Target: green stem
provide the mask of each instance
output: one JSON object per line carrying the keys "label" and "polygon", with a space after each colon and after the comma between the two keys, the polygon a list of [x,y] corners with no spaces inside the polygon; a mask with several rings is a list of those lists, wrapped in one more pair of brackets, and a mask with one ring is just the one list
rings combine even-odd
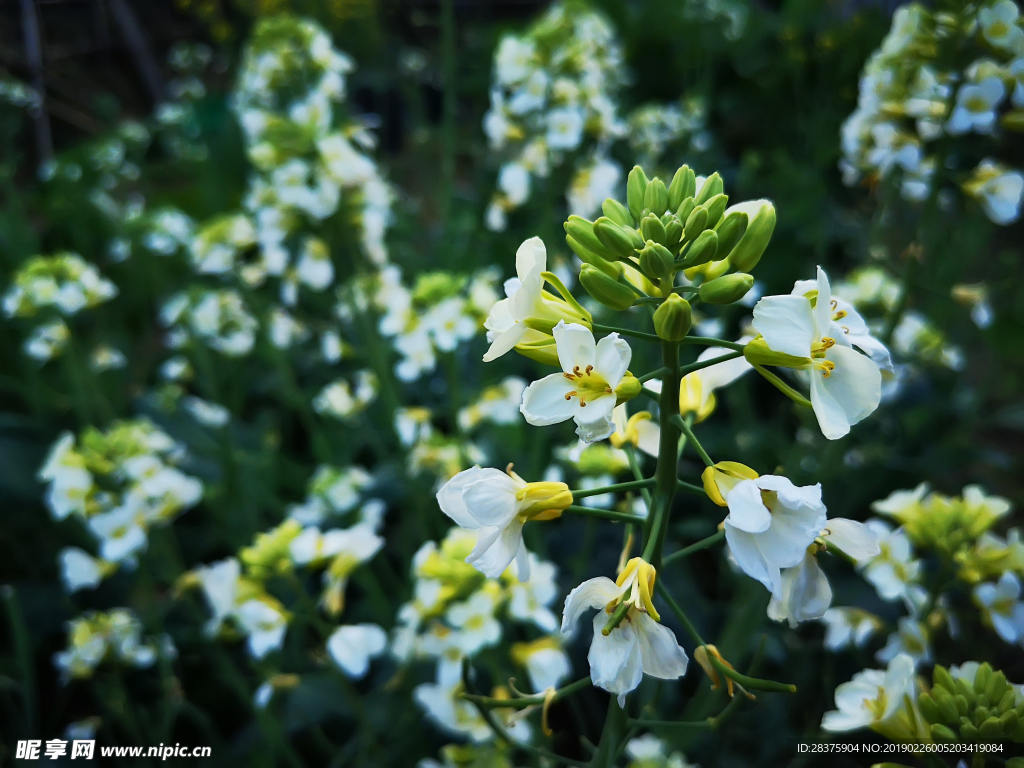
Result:
{"label": "green stem", "polygon": [[733,680],[748,689],[761,690],[772,692],[786,692],[793,693],[797,691],[796,685],[750,677],[731,669],[711,654],[708,654],[708,660],[719,673]]}
{"label": "green stem", "polygon": [[669,368],[662,367],[638,377],[638,380],[641,384],[652,379],[660,378],[669,372]]}
{"label": "green stem", "polygon": [[608,712],[597,749],[590,764],[593,768],[614,768],[621,744],[628,725],[628,718],[623,708],[618,705],[617,698],[614,694],[609,701]]}
{"label": "green stem", "polygon": [[706,495],[706,492],[703,487],[680,480],[677,480],[677,486],[680,490],[684,490],[692,493],[696,493],[702,495]]}
{"label": "green stem", "polygon": [[664,378],[659,402],[660,438],[655,490],[652,496],[653,511],[650,515],[642,558],[658,569],[661,565],[661,554],[677,486],[678,444],[679,432],[675,425],[678,414],[680,375],[678,360],[678,344],[671,342],[662,342],[663,360],[668,371]]}
{"label": "green stem", "polygon": [[572,491],[574,501],[580,499],[607,493],[622,492],[653,486],[656,482],[654,478],[647,479],[639,479],[635,481],[630,481],[589,489],[581,489]]}
{"label": "green stem", "polygon": [[628,723],[639,728],[655,728],[660,727],[664,728],[687,729],[710,729],[715,727],[711,718],[695,721],[648,720],[630,718]]}
{"label": "green stem", "polygon": [[657,335],[634,330],[592,323],[592,330],[596,332],[605,333],[610,333],[614,332],[624,336],[629,336],[650,341],[659,342],[663,341]]}
{"label": "green stem", "polygon": [[725,538],[725,530],[720,530],[714,534],[671,554],[666,556],[663,560],[663,564],[667,565],[672,562],[683,559],[693,553],[713,546]]}
{"label": "green stem", "polygon": [[724,355],[701,361],[682,367],[680,371],[683,375],[709,367],[724,362],[743,357],[743,351],[735,351]]}
{"label": "green stem", "polygon": [[693,639],[698,646],[707,645],[696,628],[669,593],[660,580],[656,582],[656,590],[668,604],[671,610]]}
{"label": "green stem", "polygon": [[714,462],[707,453],[694,434],[689,424],[678,415],[672,417],[672,422],[681,429],[700,456],[705,465],[709,467],[714,465]]}
{"label": "green stem", "polygon": [[781,392],[800,406],[809,408],[813,405],[807,398],[784,382],[781,378],[759,365],[753,365],[754,369]]}
{"label": "green stem", "polygon": [[[627,456],[631,470],[637,480],[644,480],[643,475],[637,457],[635,448],[630,444],[626,444],[622,447]],[[642,488],[641,492],[649,515],[650,512],[651,502],[651,496],[648,488]]]}
{"label": "green stem", "polygon": [[22,695],[24,703],[27,735],[32,736],[36,734],[36,695],[33,652],[33,648],[14,587],[6,584],[0,590],[9,618],[15,648],[15,652],[22,679]]}
{"label": "green stem", "polygon": [[569,505],[564,511],[613,521],[634,524],[643,524],[645,519],[636,515],[610,510],[574,505]]}
{"label": "green stem", "polygon": [[742,352],[745,348],[745,344],[723,340],[712,337],[688,336],[679,343],[686,345],[699,345],[723,347]]}
{"label": "green stem", "polygon": [[[541,694],[533,696],[503,699],[489,697],[466,693],[461,693],[460,697],[480,707],[489,708],[505,708],[520,709],[544,704],[546,700],[545,695]],[[591,685],[591,678],[588,676],[557,689],[552,697],[553,702],[567,697]]]}

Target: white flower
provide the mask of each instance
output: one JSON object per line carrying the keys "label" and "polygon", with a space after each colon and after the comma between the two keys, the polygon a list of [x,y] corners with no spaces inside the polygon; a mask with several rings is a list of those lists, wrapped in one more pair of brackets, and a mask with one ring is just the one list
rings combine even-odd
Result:
{"label": "white flower", "polygon": [[510,85],[525,79],[533,69],[536,55],[535,45],[532,41],[507,34],[501,41],[495,55],[495,75],[498,82],[503,85]]}
{"label": "white flower", "polygon": [[951,134],[958,135],[972,131],[984,134],[991,133],[995,124],[997,107],[1006,95],[1006,89],[1001,78],[990,75],[976,84],[967,83],[961,86],[957,94],[956,104],[945,129]]}
{"label": "white flower", "polygon": [[219,631],[224,621],[234,613],[236,603],[241,566],[236,558],[232,557],[197,569],[195,573],[199,580],[205,597],[213,615],[204,627],[204,631],[208,637],[214,637]]}
{"label": "white flower", "polygon": [[527,669],[533,691],[540,692],[556,687],[572,673],[571,661],[554,638],[546,637],[531,643],[516,643],[511,650],[511,655],[516,661]]}
{"label": "white flower", "polygon": [[519,581],[511,583],[508,588],[511,594],[507,606],[507,612],[511,617],[524,621],[531,621],[544,632],[554,632],[558,627],[558,620],[548,607],[558,595],[557,576],[557,569],[554,564],[539,559],[532,553],[528,553],[530,577],[527,581]]}
{"label": "white flower", "polygon": [[552,150],[571,150],[577,148],[581,142],[584,123],[584,115],[579,109],[570,107],[552,109],[547,116],[547,130],[546,139],[549,146]]}
{"label": "white flower", "polygon": [[552,374],[531,384],[524,393],[521,411],[529,424],[540,426],[555,424],[573,418],[577,425],[577,435],[587,443],[609,437],[614,431],[612,412],[616,404],[616,390],[627,372],[631,357],[631,350],[627,342],[613,332],[595,344],[593,333],[585,326],[560,322],[553,329],[557,353],[563,372]]}
{"label": "white flower", "polygon": [[114,510],[96,515],[89,519],[89,527],[96,536],[101,539],[100,552],[102,559],[115,563],[133,560],[135,554],[146,548],[147,542],[146,532],[140,525],[140,512],[134,504],[127,504]]}
{"label": "white flower", "polygon": [[914,659],[902,654],[895,657],[889,664],[887,670],[864,670],[854,675],[852,680],[837,687],[835,697],[837,709],[825,713],[821,726],[826,732],[844,732],[885,723],[897,717],[904,706],[904,697],[909,696],[912,701],[916,698],[914,673],[915,667]]}
{"label": "white flower", "polygon": [[821,618],[831,604],[832,592],[826,576],[820,568],[814,555],[807,553],[798,566],[781,570],[781,587],[779,595],[773,594],[767,609],[767,616],[776,621],[788,621],[790,627],[795,627],[801,622]]}
{"label": "white flower", "polygon": [[[572,590],[566,599],[561,630],[563,634],[572,633],[581,614],[590,608],[600,608],[594,619],[594,636],[588,656],[593,684],[618,696],[620,706],[624,704],[626,694],[637,687],[645,673],[663,679],[676,679],[685,674],[688,659],[672,631],[658,622],[650,600],[654,579],[653,567],[635,557],[619,575],[619,584],[605,577],[590,579]],[[623,600],[629,603],[628,616],[605,636],[604,631],[609,620],[609,615]]]}
{"label": "white flower", "polygon": [[83,550],[76,547],[68,547],[60,551],[61,579],[67,593],[71,594],[81,589],[93,589],[102,581],[104,574],[104,565],[103,561],[93,557]]}
{"label": "white flower", "polygon": [[898,621],[898,630],[890,635],[885,646],[876,653],[875,657],[879,662],[887,663],[900,654],[905,654],[914,660],[918,664],[932,662],[932,656],[926,627],[923,623],[911,617],[903,616]]}
{"label": "white flower", "polygon": [[1001,225],[1007,225],[1019,219],[1022,196],[1024,194],[1024,173],[1006,168],[991,159],[984,159],[963,186],[968,193],[979,200],[986,215],[994,222]]}
{"label": "white flower", "polygon": [[502,626],[495,616],[499,595],[493,589],[482,589],[474,593],[469,599],[449,606],[445,616],[449,624],[457,630],[452,641],[461,653],[467,656],[473,656],[485,647],[493,646],[500,641],[502,634]]}
{"label": "white flower", "polygon": [[1020,600],[1022,588],[1019,578],[1011,571],[1005,571],[996,583],[981,583],[974,588],[974,599],[981,609],[984,617],[992,626],[995,631],[1005,642],[1013,644],[1024,640],[1024,603]]}
{"label": "white flower", "polygon": [[880,554],[867,563],[863,572],[865,579],[875,586],[877,592],[883,600],[892,601],[901,598],[910,603],[916,602],[917,583],[921,568],[921,562],[913,559],[910,541],[900,528],[893,532],[883,521],[873,520],[867,524],[880,534]]}
{"label": "white flower", "polygon": [[777,599],[783,599],[782,569],[795,567],[800,564],[808,547],[826,526],[826,511],[821,499],[821,485],[798,487],[782,476],[765,475],[754,479],[739,480],[724,497],[730,511],[724,521],[727,542],[734,558],[743,571],[766,586]]}
{"label": "white flower", "polygon": [[465,313],[465,300],[460,297],[454,296],[442,301],[430,308],[422,318],[422,326],[430,332],[438,349],[447,352],[454,351],[460,342],[471,339],[476,333],[478,328],[477,321],[470,315]]}
{"label": "white flower", "polygon": [[477,543],[466,561],[490,578],[498,578],[515,559],[521,582],[529,578],[529,560],[522,536],[522,528],[526,521],[551,510],[560,510],[572,503],[571,494],[565,484],[550,482],[528,483],[513,472],[505,473],[492,468],[473,467],[460,472],[443,485],[436,495],[441,510],[462,528],[479,531]]}
{"label": "white flower", "polygon": [[988,42],[995,47],[1015,52],[1019,54],[1024,46],[1024,32],[1018,24],[1019,10],[1016,3],[1011,0],[1000,0],[990,7],[982,7],[978,13],[978,20],[983,35]]}
{"label": "white flower", "polygon": [[828,279],[824,271],[819,267],[817,277],[817,294],[812,299],[806,296],[771,296],[760,299],[753,312],[753,325],[771,351],[807,360],[798,366],[809,371],[811,401],[816,416],[825,438],[837,439],[847,434],[852,426],[871,414],[878,406],[881,395],[881,373],[877,364],[870,358],[854,350],[846,332],[832,314],[835,310]]}
{"label": "white flower", "polygon": [[[833,294],[831,299],[832,306],[830,311],[832,322],[841,329],[849,345],[859,350],[870,357],[882,371],[892,371],[893,367],[890,352],[884,344],[873,336],[866,321],[850,302]],[[791,295],[806,297],[819,290],[818,281],[802,280],[795,283]],[[730,361],[734,364],[738,361]]]}
{"label": "white flower", "polygon": [[330,635],[325,646],[331,658],[347,676],[357,679],[362,678],[368,670],[370,659],[383,654],[387,644],[387,636],[383,629],[374,624],[364,624],[340,626]]}
{"label": "white flower", "polygon": [[528,199],[530,191],[530,175],[527,169],[520,163],[506,163],[500,170],[497,183],[499,189],[504,193],[506,201],[514,207],[522,204]]}
{"label": "white flower", "polygon": [[278,609],[262,600],[250,599],[240,605],[235,614],[240,626],[248,635],[248,649],[253,658],[262,659],[270,652],[281,647],[287,627],[287,619]]}
{"label": "white flower", "polygon": [[517,277],[506,281],[504,287],[507,298],[498,301],[491,310],[484,324],[488,332],[488,340],[492,343],[483,358],[484,362],[492,361],[506,353],[526,337],[529,330],[525,323],[528,318],[535,314],[545,301],[541,274],[546,270],[546,249],[540,238],[534,237],[525,241],[516,252],[516,267]]}
{"label": "white flower", "polygon": [[881,622],[878,618],[858,608],[837,607],[827,609],[820,620],[827,626],[824,641],[825,647],[833,651],[838,651],[852,644],[856,647],[863,647],[874,633],[879,629]]}

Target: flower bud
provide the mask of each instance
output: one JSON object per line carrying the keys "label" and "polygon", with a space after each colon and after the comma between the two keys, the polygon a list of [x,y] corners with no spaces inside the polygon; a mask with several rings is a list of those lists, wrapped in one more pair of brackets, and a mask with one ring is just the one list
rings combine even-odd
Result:
{"label": "flower bud", "polygon": [[1000,721],[998,718],[989,717],[981,722],[978,727],[978,731],[981,738],[986,741],[994,741],[1000,738],[1002,734],[1002,729]]}
{"label": "flower bud", "polygon": [[991,678],[985,688],[985,697],[992,705],[997,706],[1004,694],[1008,689],[1008,685],[1004,672],[997,671],[992,674]]}
{"label": "flower bud", "polygon": [[1005,692],[1001,698],[997,707],[997,710],[1001,713],[1014,710],[1016,703],[1016,696],[1015,692],[1012,688]]}
{"label": "flower bud", "polygon": [[725,215],[738,210],[748,215],[748,224],[746,230],[740,240],[728,255],[731,266],[739,271],[750,272],[758,262],[770,241],[776,222],[775,208],[769,200],[757,200],[742,203],[731,207]]}
{"label": "flower bud", "polygon": [[728,196],[724,194],[720,194],[715,196],[702,205],[708,210],[708,218],[705,226],[708,228],[714,228],[722,218],[726,209],[728,201]]}
{"label": "flower bud", "polygon": [[602,211],[605,216],[621,226],[635,227],[635,222],[627,208],[618,201],[612,198],[607,198],[602,205]]}
{"label": "flower bud", "polygon": [[665,226],[658,217],[652,214],[648,214],[640,221],[640,232],[645,241],[652,241],[664,245],[668,244],[667,232]]}
{"label": "flower bud", "polygon": [[616,405],[620,405],[636,397],[641,393],[643,388],[641,383],[637,378],[627,371],[627,372],[614,392],[616,396]]}
{"label": "flower bud", "polygon": [[953,730],[946,726],[941,724],[934,724],[930,726],[930,732],[932,737],[936,743],[956,743],[958,739],[957,735]]}
{"label": "flower bud", "polygon": [[622,267],[617,261],[608,261],[597,255],[591,250],[582,245],[570,235],[566,235],[566,242],[572,251],[584,262],[586,266],[591,266],[603,272],[613,279],[622,274]]}
{"label": "flower bud", "polygon": [[666,239],[664,243],[670,250],[677,250],[683,234],[683,225],[678,218],[673,215],[671,219],[665,224],[666,234]]}
{"label": "flower bud", "polygon": [[960,716],[952,696],[941,689],[933,689],[933,696],[937,710],[942,721],[951,725],[955,725],[959,723]]}
{"label": "flower bud", "polygon": [[680,341],[685,338],[692,325],[692,316],[690,303],[674,292],[665,299],[654,313],[653,321],[656,332],[659,337],[667,341]]}
{"label": "flower bud", "polygon": [[[571,236],[576,243],[585,248],[591,258],[595,256],[608,263],[614,263],[617,259],[616,255],[607,249],[597,237],[594,230],[594,224],[586,219],[572,214],[562,226],[566,232],[567,236]],[[600,265],[581,255],[581,259],[596,266]]]}
{"label": "flower bud", "polygon": [[677,217],[681,222],[685,222],[696,206],[696,204],[692,196],[691,196],[684,199],[676,209],[675,213]]}
{"label": "flower bud", "polygon": [[644,208],[660,216],[663,213],[668,209],[668,193],[664,183],[660,178],[656,177],[649,182],[644,194]]}
{"label": "flower bud", "polygon": [[558,517],[564,509],[573,503],[572,492],[564,482],[556,481],[528,482],[517,494],[520,500],[528,503],[521,508],[519,515],[527,519],[542,520],[550,520]]}
{"label": "flower bud", "polygon": [[990,712],[988,708],[984,706],[977,706],[972,714],[972,720],[979,729],[983,722],[989,718]]}
{"label": "flower bud", "polygon": [[999,719],[1001,734],[1004,737],[1009,737],[1017,727],[1019,720],[1017,713],[1011,710],[1000,715]]}
{"label": "flower bud", "polygon": [[667,248],[649,239],[640,253],[640,267],[648,276],[657,279],[663,279],[668,277],[674,272],[674,258]]}
{"label": "flower bud", "polygon": [[940,665],[936,665],[933,670],[933,685],[942,687],[951,694],[954,692],[955,687],[954,680],[946,668]]}
{"label": "flower bud", "polygon": [[640,166],[635,166],[628,175],[627,182],[627,206],[634,220],[638,221],[641,217],[644,206],[645,193],[649,182],[643,170]]}
{"label": "flower bud", "polygon": [[668,188],[668,209],[673,211],[677,210],[682,202],[687,198],[692,198],[695,194],[696,188],[695,175],[692,169],[685,164],[676,171]]}
{"label": "flower bud", "polygon": [[934,698],[929,693],[922,693],[918,699],[918,706],[921,713],[925,720],[930,723],[937,723],[941,721],[942,717]]}
{"label": "flower bud", "polygon": [[698,206],[690,213],[685,222],[684,231],[684,240],[694,240],[699,234],[705,230],[708,217],[708,213],[705,208]]}
{"label": "flower bud", "polygon": [[704,489],[711,501],[719,506],[726,507],[727,505],[725,498],[735,485],[745,479],[756,479],[760,476],[752,468],[737,462],[724,461],[706,468],[701,476]]}
{"label": "flower bud", "polygon": [[528,358],[546,365],[560,367],[560,362],[557,355],[556,344],[552,336],[538,341],[517,344],[514,348],[516,352]]}
{"label": "flower bud", "polygon": [[580,283],[590,296],[602,304],[618,311],[624,310],[633,305],[636,295],[632,289],[607,274],[603,271],[588,264],[584,264],[579,275]]}
{"label": "flower bud", "polygon": [[986,662],[979,666],[974,679],[973,687],[974,693],[980,695],[984,693],[993,676],[993,671],[991,665]]}
{"label": "flower bud", "polygon": [[724,184],[718,172],[716,172],[706,178],[695,198],[695,202],[699,205],[704,203],[724,191]]}
{"label": "flower bud", "polygon": [[683,266],[687,268],[700,265],[706,263],[714,258],[718,250],[719,237],[714,230],[703,230],[689,246],[685,253],[683,260]]}
{"label": "flower bud", "polygon": [[962,738],[967,741],[972,742],[977,741],[979,737],[978,729],[970,722],[962,722],[959,729]]}
{"label": "flower bud", "polygon": [[702,284],[699,289],[699,296],[704,303],[721,305],[733,303],[743,298],[753,286],[754,280],[750,274],[737,273],[722,276]]}
{"label": "flower bud", "polygon": [[729,254],[738,243],[745,232],[748,224],[748,216],[745,212],[732,210],[715,226],[719,241],[719,247],[723,254]]}
{"label": "flower bud", "polygon": [[811,364],[811,358],[795,356],[773,350],[766,343],[763,338],[759,336],[746,344],[744,348],[744,356],[752,365],[785,367],[794,368],[804,368]]}
{"label": "flower bud", "polygon": [[636,230],[615,224],[610,218],[602,217],[595,222],[593,229],[599,241],[612,253],[619,259],[625,259],[635,255],[634,251],[643,247],[643,242]]}

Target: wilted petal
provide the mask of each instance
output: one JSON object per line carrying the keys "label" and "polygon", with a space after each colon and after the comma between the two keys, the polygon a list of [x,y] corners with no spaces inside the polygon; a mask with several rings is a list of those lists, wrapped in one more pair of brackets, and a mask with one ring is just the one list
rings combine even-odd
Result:
{"label": "wilted petal", "polygon": [[591,608],[603,608],[622,594],[622,588],[606,577],[596,577],[582,583],[571,591],[565,601],[561,630],[563,634],[570,633],[583,612]]}
{"label": "wilted petal", "polygon": [[598,613],[593,620],[594,635],[588,656],[593,684],[611,693],[623,695],[635,689],[643,678],[643,663],[639,639],[635,630],[625,622],[606,636],[601,633],[608,619],[604,613]]}
{"label": "wilted petal", "polygon": [[684,675],[687,669],[688,659],[685,652],[679,644],[672,630],[659,623],[645,613],[638,613],[635,624],[640,646],[643,670],[646,674],[663,679],[675,679]]}

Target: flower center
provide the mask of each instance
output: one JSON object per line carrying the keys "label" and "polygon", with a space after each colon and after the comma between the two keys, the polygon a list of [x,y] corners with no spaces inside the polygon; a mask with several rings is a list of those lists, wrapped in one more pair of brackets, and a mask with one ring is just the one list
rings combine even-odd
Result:
{"label": "flower center", "polygon": [[828,337],[823,337],[820,341],[813,343],[811,349],[812,365],[815,370],[820,370],[825,378],[829,377],[835,366],[834,363],[825,359],[826,351],[835,345],[835,339]]}
{"label": "flower center", "polygon": [[886,692],[883,686],[879,686],[877,695],[875,699],[864,699],[863,704],[871,713],[874,720],[880,720],[884,714],[886,709]]}
{"label": "flower center", "polygon": [[563,376],[574,384],[575,388],[565,395],[565,400],[570,401],[574,397],[578,398],[580,407],[585,407],[588,402],[608,394],[614,394],[609,384],[599,373],[595,372],[593,365],[587,365],[582,372],[580,366],[575,366],[572,373],[563,373]]}

